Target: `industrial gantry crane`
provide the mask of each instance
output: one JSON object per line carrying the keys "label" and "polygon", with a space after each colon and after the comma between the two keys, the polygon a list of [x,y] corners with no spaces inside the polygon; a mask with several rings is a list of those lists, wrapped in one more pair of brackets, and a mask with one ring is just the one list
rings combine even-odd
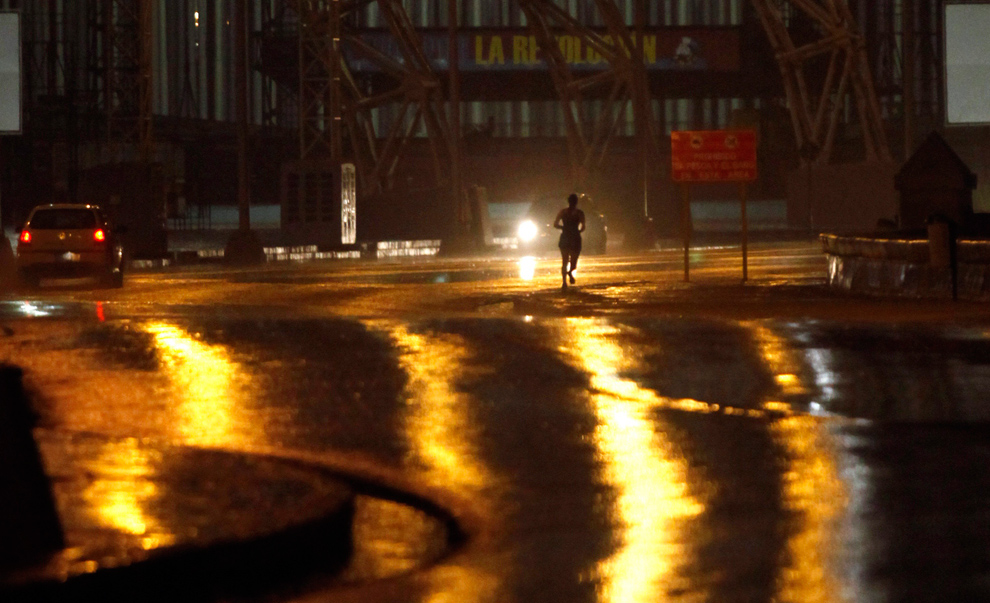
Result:
{"label": "industrial gantry crane", "polygon": [[[299,17],[299,136],[301,160],[326,159],[334,165],[346,158],[356,163],[359,178],[365,191],[375,193],[388,189],[397,163],[408,142],[421,128],[425,128],[438,181],[443,181],[449,172],[451,137],[445,87],[427,59],[420,39],[400,0],[287,0],[287,4]],[[389,56],[363,40],[351,24],[350,14],[370,4],[377,5],[401,57]],[[354,55],[373,63],[390,84],[372,94],[368,94],[349,68],[344,53],[345,46]],[[398,105],[398,110],[387,133],[383,137],[376,133],[372,116],[374,110],[388,105]]]}
{"label": "industrial gantry crane", "polygon": [[[551,0],[517,0],[541,49],[563,110],[575,180],[583,187],[595,181],[595,172],[608,150],[619,119],[629,106],[633,108],[644,196],[644,211],[649,214],[647,198],[651,179],[661,177],[658,120],[649,91],[643,51],[638,42],[642,38],[647,3],[636,0],[634,23],[630,27],[615,0],[594,0],[605,28],[590,28]],[[797,147],[804,165],[823,165],[831,161],[838,126],[843,122],[850,99],[856,110],[867,161],[892,161],[863,40],[845,0],[750,0],[774,51],[780,71]],[[605,59],[602,70],[577,72],[565,60],[556,36],[561,32],[574,36]],[[788,28],[789,21],[803,18],[810,22],[812,35],[797,43]],[[591,93],[602,100],[599,111],[585,120],[581,118],[588,105],[582,102]],[[812,73],[824,56],[828,62],[823,78]]]}
{"label": "industrial gantry crane", "polygon": [[[864,38],[859,32],[846,0],[752,0],[775,53],[782,77],[797,146],[806,162],[824,164],[829,162],[834,146],[836,130],[842,119],[842,113],[851,94],[856,107],[867,160],[891,161],[891,156],[866,54]],[[785,23],[785,14],[793,16],[799,13],[810,20],[819,38],[796,44]],[[828,57],[828,66],[823,82],[814,82],[807,74],[807,64],[821,57]]]}
{"label": "industrial gantry crane", "polygon": [[[457,173],[459,129],[453,77],[449,84],[428,59],[420,36],[400,0],[279,0],[275,3],[286,16],[283,25],[297,32],[298,75],[292,90],[279,90],[284,99],[296,94],[300,160],[305,161],[354,161],[364,193],[390,190],[399,160],[412,147],[411,138],[426,138],[439,189]],[[624,113],[633,110],[638,150],[644,170],[657,170],[650,178],[660,178],[663,137],[639,42],[645,24],[646,0],[634,0],[632,24],[626,17],[626,4],[617,0],[592,0],[603,26],[592,27],[552,0],[515,0],[540,48],[564,115],[572,168],[576,182],[591,182],[614,142]],[[749,0],[775,52],[797,146],[806,165],[830,163],[841,123],[854,119],[867,160],[889,161],[891,157],[862,35],[846,0]],[[111,161],[139,158],[147,161],[153,148],[151,43],[154,0],[85,0],[87,22],[86,83],[79,82],[77,101],[87,105],[86,117],[99,125]],[[374,4],[397,53],[395,57],[362,39],[356,14]],[[557,37],[564,32],[602,57],[597,70],[576,70],[564,60]],[[375,64],[375,86],[367,86],[367,73],[357,78],[347,64],[350,56]],[[391,117],[385,130],[377,130],[372,115],[387,106]],[[53,30],[47,60],[51,67],[61,60]],[[792,24],[797,20],[810,25],[803,36],[794,36]],[[38,0],[30,3],[32,15],[55,3]]]}
{"label": "industrial gantry crane", "polygon": [[104,130],[103,140],[112,160],[120,161],[128,148],[137,149],[140,161],[149,161],[153,142],[151,50],[152,38],[152,0],[87,0],[90,51],[86,53],[91,63],[89,67],[92,113],[101,117]]}
{"label": "industrial gantry crane", "polygon": [[[645,2],[637,0],[635,29],[629,28],[615,0],[594,0],[605,25],[605,30],[591,29],[555,3],[545,0],[517,0],[541,51],[542,56],[548,67],[563,111],[573,172],[579,188],[586,187],[603,160],[624,113],[632,106],[639,144],[641,164],[656,161],[660,155],[657,120],[651,105],[641,44],[645,15]],[[560,31],[575,36],[583,46],[594,50],[603,60],[602,69],[580,74],[575,72],[564,56],[557,38]],[[602,100],[597,111],[587,121],[581,114],[588,107],[583,101],[591,93]]]}

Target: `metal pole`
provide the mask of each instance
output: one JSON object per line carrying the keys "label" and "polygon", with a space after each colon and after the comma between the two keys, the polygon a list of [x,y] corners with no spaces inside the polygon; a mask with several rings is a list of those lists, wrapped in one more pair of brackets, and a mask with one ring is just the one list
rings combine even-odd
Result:
{"label": "metal pole", "polygon": [[101,13],[102,20],[102,40],[100,52],[102,59],[102,72],[103,104],[105,123],[105,141],[115,162],[118,160],[117,153],[114,147],[114,136],[113,129],[116,116],[113,91],[118,76],[116,72],[114,42],[116,34],[113,22],[113,3],[109,0],[101,3],[97,10]]}
{"label": "metal pole", "polygon": [[646,0],[637,0],[635,8],[636,54],[636,70],[633,75],[636,79],[636,113],[635,118],[638,137],[638,158],[641,171],[643,199],[643,212],[644,219],[649,218],[649,210],[648,195],[649,187],[648,154],[647,149],[649,132],[647,126],[646,112],[650,110],[648,96],[648,85],[646,75],[644,43],[646,12]]}
{"label": "metal pole", "polygon": [[243,231],[250,230],[250,207],[247,158],[248,119],[247,102],[247,42],[246,37],[248,0],[238,0],[235,9],[235,48],[236,107],[238,127],[238,187],[239,229]]}
{"label": "metal pole", "polygon": [[138,12],[139,64],[139,70],[138,93],[140,105],[138,119],[138,139],[142,161],[146,165],[150,163],[153,150],[152,129],[153,95],[152,78],[153,16],[152,0],[139,0]]}
{"label": "metal pole", "polygon": [[915,86],[915,72],[916,66],[914,0],[902,0],[903,54],[903,73],[902,77],[903,97],[904,157],[909,160],[913,151],[915,132],[915,113],[916,109]]}
{"label": "metal pole", "polygon": [[745,182],[740,182],[739,188],[740,192],[741,208],[742,234],[742,256],[743,282],[747,281],[748,277],[748,226],[747,203],[747,186]]}
{"label": "metal pole", "polygon": [[217,66],[216,37],[217,15],[215,0],[207,0],[206,5],[205,19],[201,19],[201,28],[205,30],[206,78],[206,85],[207,119],[213,121],[217,119],[216,104],[216,70]]}
{"label": "metal pole", "polygon": [[332,39],[330,49],[330,134],[331,138],[330,143],[331,161],[332,165],[337,166],[342,162],[343,147],[342,140],[341,66],[340,48],[341,36],[341,13],[339,0],[331,0],[330,25]]}
{"label": "metal pole", "polygon": [[46,93],[50,95],[53,99],[57,93],[58,40],[58,15],[57,4],[55,0],[49,0],[48,13],[48,33],[49,39],[48,41],[46,62],[48,87]]}
{"label": "metal pole", "polygon": [[682,223],[684,254],[684,282],[690,282],[690,255],[691,233],[690,196],[689,183],[682,183],[682,193],[683,197],[682,210]]}
{"label": "metal pole", "polygon": [[448,0],[448,73],[450,89],[449,94],[450,127],[451,179],[451,193],[455,211],[455,215],[461,215],[461,205],[464,201],[461,194],[461,122],[460,109],[461,103],[458,34],[459,19],[458,8],[458,0]]}

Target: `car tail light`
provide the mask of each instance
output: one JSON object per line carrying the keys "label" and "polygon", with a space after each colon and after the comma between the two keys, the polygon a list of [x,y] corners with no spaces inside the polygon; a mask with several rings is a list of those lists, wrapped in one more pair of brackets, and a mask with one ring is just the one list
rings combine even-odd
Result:
{"label": "car tail light", "polygon": [[93,234],[93,238],[94,242],[100,243],[105,242],[106,238],[105,232],[101,229],[96,229]]}
{"label": "car tail light", "polygon": [[32,236],[29,230],[23,230],[20,235],[19,240],[20,244],[30,244],[32,240]]}

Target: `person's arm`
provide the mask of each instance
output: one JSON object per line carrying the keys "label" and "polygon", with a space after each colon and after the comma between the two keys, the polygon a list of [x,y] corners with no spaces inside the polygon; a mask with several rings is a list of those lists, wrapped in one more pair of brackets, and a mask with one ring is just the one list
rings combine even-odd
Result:
{"label": "person's arm", "polygon": [[564,214],[566,210],[562,208],[558,213],[553,224],[553,228],[563,230],[563,220]]}
{"label": "person's arm", "polygon": [[584,232],[586,227],[585,219],[585,215],[582,210],[578,210],[579,214],[579,221],[578,232]]}

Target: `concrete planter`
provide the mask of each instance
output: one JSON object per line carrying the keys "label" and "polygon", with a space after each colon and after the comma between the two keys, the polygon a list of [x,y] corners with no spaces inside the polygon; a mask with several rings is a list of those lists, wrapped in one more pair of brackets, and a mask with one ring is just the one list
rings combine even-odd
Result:
{"label": "concrete planter", "polygon": [[[950,299],[952,295],[952,268],[933,266],[930,260],[929,241],[925,239],[902,239],[847,235],[823,234],[821,239],[828,263],[827,279],[830,286],[856,292],[893,297]],[[990,240],[958,240],[956,249],[958,288],[958,298],[972,300],[990,300]]]}

